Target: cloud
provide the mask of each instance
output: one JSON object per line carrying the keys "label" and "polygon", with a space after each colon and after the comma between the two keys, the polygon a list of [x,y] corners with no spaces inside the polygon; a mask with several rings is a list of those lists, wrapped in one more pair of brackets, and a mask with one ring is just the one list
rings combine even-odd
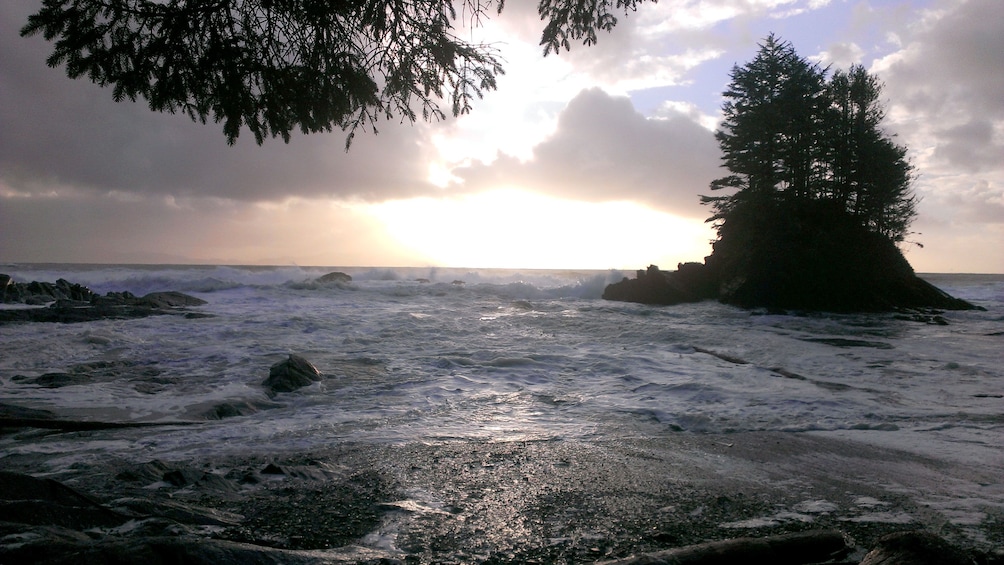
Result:
{"label": "cloud", "polygon": [[681,113],[671,114],[665,119],[649,119],[636,112],[628,98],[612,96],[598,89],[587,89],[571,100],[559,117],[557,128],[553,135],[533,148],[533,157],[526,162],[501,153],[491,164],[479,163],[456,169],[452,173],[462,180],[463,190],[471,192],[509,187],[525,189],[553,196],[594,202],[613,201],[633,201],[684,217],[707,217],[708,209],[699,204],[699,194],[707,193],[710,181],[720,175],[719,152],[712,133]]}
{"label": "cloud", "polygon": [[893,3],[814,0],[685,0],[644,4],[621,20],[611,34],[601,31],[598,44],[543,58],[538,43],[542,26],[533,3],[513,3],[478,30],[458,30],[463,36],[499,47],[507,72],[468,116],[438,124],[383,124],[379,137],[360,132],[350,153],[343,152],[344,133],[295,135],[288,146],[275,139],[258,148],[249,135],[228,148],[219,124],[197,125],[185,117],[150,112],[144,103],[113,103],[110,91],[44,66],[51,45],[39,37],[19,38],[18,30],[38,0],[0,1],[0,230],[4,259],[170,262],[175,250],[197,261],[274,261],[405,264],[420,260],[383,251],[388,236],[381,219],[365,211],[395,201],[408,209],[419,200],[477,201],[485,190],[515,188],[566,200],[560,213],[582,217],[577,206],[604,208],[619,200],[634,202],[700,222],[710,213],[697,199],[723,171],[712,130],[732,65],[750,61],[758,43],[772,31],[821,63],[843,68],[853,62],[867,65],[885,84],[886,126],[909,151],[918,173],[917,192],[922,198],[916,227],[925,246],[910,255],[931,269],[1001,270],[999,256],[991,266],[963,247],[975,241],[999,242],[1004,201],[1004,4],[996,0],[908,0]]}
{"label": "cloud", "polygon": [[970,0],[966,2],[951,2],[948,8],[930,12],[920,21],[916,34],[907,40],[904,48],[875,63],[874,69],[887,84],[886,93],[892,101],[890,115],[896,122],[897,130],[906,135],[914,135],[921,145],[932,144],[937,162],[973,170],[1001,170],[1004,166],[1004,33],[1004,4],[996,0]]}
{"label": "cloud", "polygon": [[186,116],[154,113],[141,102],[113,102],[111,88],[101,88],[84,79],[69,80],[62,68],[50,69],[44,63],[52,45],[40,37],[19,38],[18,30],[34,7],[31,2],[5,2],[0,8],[0,94],[0,123],[4,124],[0,144],[0,181],[17,190],[29,192],[54,185],[99,191],[115,191],[154,195],[209,196],[253,201],[280,200],[289,196],[376,200],[410,196],[427,191],[429,143],[427,125],[384,124],[378,137],[364,132],[357,135],[351,153],[345,154],[343,132],[305,136],[295,135],[288,146],[276,138],[259,147],[248,133],[242,136],[235,147],[227,147],[220,124],[194,124]]}
{"label": "cloud", "polygon": [[1004,150],[999,139],[995,139],[994,125],[988,120],[975,119],[967,123],[961,125],[935,130],[937,137],[942,141],[935,149],[934,155],[937,159],[950,162],[968,171],[977,172],[1000,167]]}
{"label": "cloud", "polygon": [[908,147],[917,171],[916,192],[921,197],[915,229],[926,249],[916,254],[935,266],[952,262],[936,255],[942,251],[959,262],[968,261],[976,270],[1001,271],[1000,257],[986,257],[981,261],[972,260],[979,255],[963,249],[963,243],[984,239],[992,242],[1004,219],[1004,51],[1004,4],[995,0],[941,1],[934,9],[921,13],[912,26],[902,31],[901,48],[874,63],[872,70],[885,84],[884,97],[888,98],[888,127],[898,135],[897,141]]}
{"label": "cloud", "polygon": [[853,64],[857,63],[864,57],[864,51],[861,47],[854,43],[838,43],[833,45],[826,51],[821,52],[818,56],[808,57],[812,61],[818,63],[824,67],[830,66],[834,66],[839,69],[847,69]]}
{"label": "cloud", "polygon": [[[977,224],[985,225],[990,224],[1004,225],[1004,186],[998,185],[994,186],[988,180],[976,179],[968,175],[942,175],[935,186],[923,185],[918,192],[920,199],[918,223],[949,225],[955,225],[957,229],[971,229]],[[952,214],[943,219],[943,210],[951,210]]]}
{"label": "cloud", "polygon": [[53,198],[37,197],[7,197],[0,207],[0,226],[3,236],[2,260],[22,262],[175,263],[340,265],[404,264],[417,260],[396,247],[383,228],[364,212],[326,200],[292,198],[273,203],[252,203],[216,198],[122,198],[116,195],[99,195],[76,193]]}

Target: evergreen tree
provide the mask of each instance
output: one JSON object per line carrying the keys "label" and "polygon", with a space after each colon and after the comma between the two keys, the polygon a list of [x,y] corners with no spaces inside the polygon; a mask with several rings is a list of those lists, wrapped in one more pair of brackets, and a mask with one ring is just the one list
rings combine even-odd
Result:
{"label": "evergreen tree", "polygon": [[889,138],[869,136],[862,147],[861,156],[862,181],[856,195],[854,214],[864,226],[898,243],[903,241],[909,232],[909,225],[915,217],[917,199],[910,187],[912,177],[912,167],[906,159],[906,148],[895,144]]}
{"label": "evergreen tree", "polygon": [[885,114],[880,102],[881,84],[860,65],[853,65],[848,72],[836,71],[829,83],[831,110],[828,121],[832,137],[829,149],[832,189],[829,195],[860,220],[864,226],[897,242],[905,238],[909,225],[915,216],[916,199],[911,191],[912,169],[906,157],[906,148],[896,145],[885,135],[880,126]]}
{"label": "evergreen tree", "polygon": [[[458,16],[476,24],[491,11],[502,13],[504,0],[201,0],[45,0],[21,31],[22,36],[41,34],[55,46],[47,62],[51,66],[65,65],[70,78],[86,77],[101,86],[112,86],[115,100],[145,98],[152,110],[185,113],[194,120],[222,122],[227,141],[233,144],[245,126],[260,144],[269,136],[288,140],[296,128],[305,133],[347,129],[347,147],[356,128],[374,128],[378,119],[425,120],[445,118],[444,102],[454,116],[470,111],[473,100],[496,88],[496,77],[504,72],[497,51],[490,45],[469,43],[453,33]],[[571,41],[597,42],[597,30],[608,31],[618,22],[613,11],[629,12],[647,0],[618,0],[614,1],[540,0],[537,11],[546,23],[541,41],[546,53],[570,48]]]}
{"label": "evergreen tree", "polygon": [[[721,239],[728,233],[743,233],[748,240],[766,222],[777,221],[779,214],[817,213],[821,210],[851,216],[861,225],[896,242],[902,241],[915,214],[916,199],[911,191],[912,170],[906,158],[906,149],[893,143],[879,127],[885,113],[878,101],[882,85],[861,66],[852,66],[848,72],[836,71],[828,81],[826,71],[798,56],[790,43],[781,41],[772,34],[761,45],[754,59],[746,65],[733,67],[730,84],[724,93],[723,122],[716,134],[729,175],[712,181],[711,190],[734,189],[734,193],[724,196],[702,196],[702,202],[713,205],[712,217]],[[820,205],[807,205],[820,200]]]}
{"label": "evergreen tree", "polygon": [[823,71],[799,57],[790,43],[781,41],[772,34],[763,43],[753,61],[743,67],[735,66],[731,73],[731,82],[724,94],[723,123],[715,135],[723,154],[724,166],[732,173],[711,183],[712,190],[737,189],[733,195],[718,197],[702,197],[703,202],[713,204],[715,210],[714,221],[722,221],[742,201],[748,206],[760,206],[784,193],[794,197],[808,197],[816,183],[820,128],[821,110],[825,105],[825,79]]}

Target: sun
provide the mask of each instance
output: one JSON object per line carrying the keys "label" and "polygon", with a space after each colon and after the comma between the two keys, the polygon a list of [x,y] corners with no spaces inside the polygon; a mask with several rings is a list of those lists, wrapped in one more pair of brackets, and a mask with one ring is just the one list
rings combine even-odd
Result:
{"label": "sun", "polygon": [[714,233],[700,220],[681,218],[631,202],[585,202],[560,199],[518,189],[506,188],[475,194],[444,198],[421,198],[392,201],[367,206],[367,213],[383,226],[392,240],[415,256],[416,266],[430,265],[475,268],[602,269],[638,269],[654,263],[674,268],[677,262],[702,260],[710,251],[709,243]]}

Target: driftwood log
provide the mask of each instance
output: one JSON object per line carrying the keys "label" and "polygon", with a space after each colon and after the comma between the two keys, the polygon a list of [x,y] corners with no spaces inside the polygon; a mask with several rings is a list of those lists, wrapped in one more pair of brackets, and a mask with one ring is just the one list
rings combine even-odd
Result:
{"label": "driftwood log", "polygon": [[929,532],[910,531],[890,534],[880,539],[876,547],[865,556],[860,565],[970,565],[974,562],[965,554],[941,538]]}
{"label": "driftwood log", "polygon": [[774,565],[795,565],[823,562],[840,557],[848,552],[850,548],[844,535],[840,531],[820,530],[757,538],[742,538],[699,544],[607,562],[606,565],[707,565],[727,563],[770,563]]}

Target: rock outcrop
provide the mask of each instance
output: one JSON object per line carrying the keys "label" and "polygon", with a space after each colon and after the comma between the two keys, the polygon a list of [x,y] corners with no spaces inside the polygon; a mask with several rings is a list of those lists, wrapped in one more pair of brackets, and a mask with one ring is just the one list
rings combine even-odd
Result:
{"label": "rock outcrop", "polygon": [[302,357],[291,353],[287,359],[271,365],[269,376],[262,384],[272,394],[280,392],[290,392],[312,384],[321,380],[321,373],[308,361]]}
{"label": "rock outcrop", "polygon": [[703,263],[682,263],[675,273],[662,272],[653,266],[633,280],[629,279],[608,286],[603,296],[607,299],[666,305],[713,298],[740,307],[780,310],[847,312],[877,312],[907,309],[935,309],[954,310],[977,309],[974,305],[951,296],[918,277],[894,242],[865,228],[845,214],[835,213],[823,203],[783,204],[763,210],[754,218],[739,218],[722,227],[712,253]]}
{"label": "rock outcrop", "polygon": [[343,272],[335,271],[326,274],[316,279],[316,283],[329,284],[333,283],[342,284],[350,283],[353,280],[351,276]]}
{"label": "rock outcrop", "polygon": [[97,295],[89,289],[79,284],[70,283],[64,279],[58,279],[55,283],[34,281],[26,283],[14,282],[11,276],[4,274],[0,274],[0,303],[16,303],[32,305],[42,305],[59,300],[70,300],[82,302],[88,302]]}
{"label": "rock outcrop", "polygon": [[0,310],[0,323],[11,322],[50,322],[71,323],[107,319],[136,318],[162,314],[181,313],[191,317],[204,317],[205,314],[186,311],[187,308],[205,305],[207,301],[175,291],[157,292],[138,297],[129,292],[110,292],[101,296],[84,286],[59,279],[54,283],[33,281],[28,283],[17,283],[8,275],[0,274],[0,298],[2,303],[49,307],[6,309]]}
{"label": "rock outcrop", "polygon": [[653,264],[646,270],[639,270],[635,279],[626,278],[619,282],[607,286],[602,297],[608,300],[634,302],[661,305],[670,305],[716,298],[716,288],[705,266],[699,263],[686,263],[678,265],[678,270],[674,272],[663,271]]}
{"label": "rock outcrop", "polygon": [[[105,563],[143,563],[149,565],[176,563],[205,564],[242,564],[259,563],[316,564],[333,562],[314,553],[274,547],[278,545],[295,546],[277,539],[317,541],[316,547],[324,547],[321,542],[333,539],[344,544],[363,535],[355,530],[375,527],[379,514],[374,511],[375,518],[338,515],[348,526],[337,526],[337,535],[310,531],[315,521],[319,523],[317,530],[329,524],[314,517],[310,520],[289,520],[271,529],[256,522],[254,513],[237,514],[149,493],[149,489],[132,488],[138,496],[118,497],[113,504],[104,504],[91,496],[54,480],[0,470],[0,509],[3,513],[4,543],[0,544],[0,563],[90,564]],[[133,472],[125,470],[116,477],[118,484],[159,484],[165,490],[191,489],[204,495],[232,498],[240,485],[228,478],[188,467],[172,467],[154,460]],[[260,498],[258,506],[251,509],[265,513],[264,521],[277,515]],[[326,500],[319,503],[316,513],[324,517],[333,501]],[[369,502],[374,493],[363,492],[356,507]],[[220,534],[206,535],[207,525]]]}
{"label": "rock outcrop", "polygon": [[[206,471],[202,466],[153,460],[124,468],[104,483],[109,492],[90,493],[52,479],[0,470],[0,508],[4,535],[0,550],[1,563],[92,564],[100,563],[187,564],[298,564],[427,562],[421,555],[406,554],[399,558],[382,551],[363,547],[358,541],[378,529],[388,512],[401,508],[400,493],[386,477],[369,470],[342,477],[333,466],[317,461],[232,467],[225,473]],[[811,530],[756,537],[742,537],[681,546],[598,562],[607,565],[706,565],[714,563],[854,563],[854,541],[839,530]],[[883,536],[860,565],[957,565],[977,563],[1000,563],[999,555],[964,551],[938,536],[924,531],[906,531]],[[538,559],[520,559],[510,552],[503,562],[543,562]]]}

